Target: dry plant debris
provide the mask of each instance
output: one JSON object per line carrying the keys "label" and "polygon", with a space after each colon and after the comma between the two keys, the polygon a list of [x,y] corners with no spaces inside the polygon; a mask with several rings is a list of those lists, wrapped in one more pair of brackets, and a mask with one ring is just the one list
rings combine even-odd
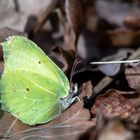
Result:
{"label": "dry plant debris", "polygon": [[[29,1],[15,0],[0,0],[0,7],[1,11],[0,16],[0,42],[2,42],[6,37],[14,35],[23,35],[28,37],[39,45],[45,52],[65,73],[69,79],[72,77],[73,86],[76,82],[78,85],[78,91],[77,95],[80,101],[76,102],[65,111],[60,116],[46,124],[31,127],[22,123],[14,117],[7,113],[0,110],[0,139],[18,140],[21,139],[60,140],[64,139],[71,140],[119,140],[140,140],[140,89],[139,85],[140,81],[140,66],[137,62],[137,65],[119,64],[97,65],[90,65],[91,62],[130,60],[134,60],[140,58],[140,2],[136,0],[127,1],[123,0],[114,0],[110,1],[100,0],[39,0],[38,2],[33,0]],[[3,54],[0,48],[0,73],[3,73]],[[73,64],[75,60],[80,60],[72,72]]]}

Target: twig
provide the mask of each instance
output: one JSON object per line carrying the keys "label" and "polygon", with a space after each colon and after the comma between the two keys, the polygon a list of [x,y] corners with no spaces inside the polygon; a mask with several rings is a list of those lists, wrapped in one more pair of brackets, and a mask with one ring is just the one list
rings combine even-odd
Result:
{"label": "twig", "polygon": [[105,87],[113,81],[113,78],[106,76],[95,86],[94,90],[96,94],[100,93]]}

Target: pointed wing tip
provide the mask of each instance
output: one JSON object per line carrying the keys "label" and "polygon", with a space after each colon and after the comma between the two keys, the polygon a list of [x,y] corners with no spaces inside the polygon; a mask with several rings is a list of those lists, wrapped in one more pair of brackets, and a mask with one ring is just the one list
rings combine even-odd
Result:
{"label": "pointed wing tip", "polygon": [[2,46],[7,42],[17,38],[17,39],[20,38],[26,38],[26,37],[18,35],[12,35],[14,36],[10,36],[4,39],[6,40],[0,43],[1,47]]}

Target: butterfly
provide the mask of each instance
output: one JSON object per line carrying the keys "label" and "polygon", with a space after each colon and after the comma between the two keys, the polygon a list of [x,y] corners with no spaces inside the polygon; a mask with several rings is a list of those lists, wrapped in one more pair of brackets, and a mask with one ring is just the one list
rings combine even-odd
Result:
{"label": "butterfly", "polygon": [[30,125],[42,124],[48,122],[53,119],[60,115],[74,100],[71,94],[69,94],[70,89],[69,82],[67,78],[60,68],[38,47],[35,43],[25,37],[19,36],[12,36],[7,38],[7,40],[1,44],[4,55],[4,71],[1,77],[0,82],[0,91],[2,107],[2,110],[10,112],[14,116],[20,120],[24,123]]}

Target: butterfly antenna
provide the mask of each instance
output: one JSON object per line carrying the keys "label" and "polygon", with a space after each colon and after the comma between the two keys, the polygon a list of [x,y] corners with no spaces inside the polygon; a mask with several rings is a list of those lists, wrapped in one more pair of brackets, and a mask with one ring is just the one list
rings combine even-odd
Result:
{"label": "butterfly antenna", "polygon": [[82,60],[78,59],[76,59],[73,64],[72,69],[70,75],[70,89],[72,89],[72,80],[74,72],[78,64],[82,62]]}

